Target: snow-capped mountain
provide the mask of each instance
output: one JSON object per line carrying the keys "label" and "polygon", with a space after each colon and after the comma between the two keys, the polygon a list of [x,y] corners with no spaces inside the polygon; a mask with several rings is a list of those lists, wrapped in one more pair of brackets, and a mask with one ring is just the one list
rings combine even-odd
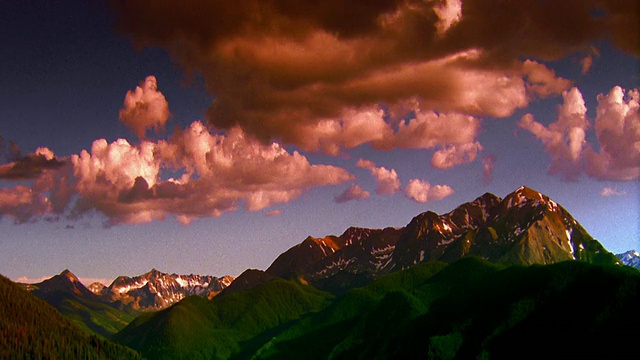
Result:
{"label": "snow-capped mountain", "polygon": [[639,251],[634,250],[630,250],[626,252],[619,254],[616,255],[625,265],[640,269],[640,253],[637,252]]}
{"label": "snow-capped mountain", "polygon": [[434,260],[452,262],[466,256],[473,255],[492,261],[525,264],[547,264],[567,260],[580,260],[592,262],[617,263],[617,258],[591,237],[581,225],[563,208],[547,196],[523,186],[502,199],[492,194],[487,193],[470,202],[461,205],[449,213],[440,215],[430,211],[415,216],[405,228],[370,229],[350,228],[341,235],[321,238],[309,237],[279,256],[266,271],[270,275],[288,278],[300,278],[318,287],[329,290],[343,289],[361,284],[381,274],[410,267],[420,262]]}
{"label": "snow-capped mountain", "polygon": [[187,275],[169,274],[153,269],[146,273],[135,277],[121,276],[115,279],[109,287],[103,287],[93,284],[89,287],[94,293],[112,302],[118,301],[131,308],[145,311],[150,310],[158,310],[171,305],[190,295],[197,295],[207,298],[211,298],[231,284],[233,277],[225,276],[220,278],[207,275]]}

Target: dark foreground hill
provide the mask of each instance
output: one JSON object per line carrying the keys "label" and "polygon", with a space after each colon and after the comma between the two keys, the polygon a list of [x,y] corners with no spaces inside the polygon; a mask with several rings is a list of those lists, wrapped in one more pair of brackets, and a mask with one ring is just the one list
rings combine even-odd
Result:
{"label": "dark foreground hill", "polygon": [[548,265],[509,265],[492,263],[476,257],[467,257],[451,264],[440,262],[425,262],[411,268],[383,276],[366,286],[353,289],[335,298],[310,286],[280,279],[273,279],[259,286],[217,297],[209,301],[192,296],[175,306],[154,314],[144,314],[114,338],[154,359],[205,359],[388,359],[421,358],[442,359],[493,358],[572,358],[615,357],[624,353],[640,334],[640,327],[626,328],[640,310],[640,272],[628,267],[572,261]]}
{"label": "dark foreground hill", "polygon": [[297,320],[302,316],[319,310],[328,305],[332,296],[315,288],[292,281],[276,278],[249,290],[241,291],[215,297],[210,301],[197,296],[191,296],[171,307],[155,313],[148,313],[139,317],[115,336],[114,340],[138,350],[145,356],[152,359],[226,359],[240,352],[247,347],[253,347],[252,343],[259,345],[280,331],[280,327]]}
{"label": "dark foreground hill", "polygon": [[0,359],[141,359],[137,353],[126,347],[112,343],[95,335],[91,335],[68,320],[55,309],[43,300],[39,299],[5,277],[0,276]]}

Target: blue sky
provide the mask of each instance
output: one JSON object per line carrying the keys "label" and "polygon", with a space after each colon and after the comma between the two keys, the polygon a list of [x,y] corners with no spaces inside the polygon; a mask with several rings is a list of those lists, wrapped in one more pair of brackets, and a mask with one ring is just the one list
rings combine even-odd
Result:
{"label": "blue sky", "polygon": [[[339,235],[349,226],[381,227],[406,225],[414,215],[427,210],[443,213],[488,191],[503,197],[523,184],[545,193],[565,207],[597,239],[613,253],[640,248],[639,127],[637,100],[639,58],[632,34],[637,32],[637,14],[606,4],[596,12],[587,1],[554,9],[547,3],[527,9],[502,9],[514,19],[530,15],[532,26],[518,30],[516,21],[493,17],[474,2],[430,1],[415,7],[392,3],[366,10],[335,2],[322,9],[284,9],[277,0],[257,10],[247,0],[233,4],[192,1],[180,8],[148,7],[145,1],[80,3],[69,0],[48,4],[7,1],[0,4],[1,38],[8,51],[0,71],[0,134],[3,140],[0,157],[0,273],[13,279],[41,279],[68,268],[83,279],[107,279],[146,272],[153,267],[166,272],[236,276],[247,268],[265,269],[280,253],[309,236]],[[101,138],[103,146],[125,162],[111,164],[92,146]],[[217,159],[196,151],[204,144],[222,155]],[[608,132],[617,121],[626,124],[622,133]],[[145,161],[140,154],[144,145],[154,149]],[[342,13],[351,15],[350,22],[326,15]],[[267,20],[258,23],[249,11],[257,11]],[[509,37],[489,30],[504,25]],[[558,13],[571,23],[558,24]],[[126,145],[112,145],[119,139],[126,139]]]}

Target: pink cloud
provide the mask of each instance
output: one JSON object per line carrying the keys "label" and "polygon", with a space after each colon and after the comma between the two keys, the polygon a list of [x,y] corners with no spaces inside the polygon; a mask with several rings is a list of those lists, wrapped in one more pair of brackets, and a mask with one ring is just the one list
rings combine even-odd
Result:
{"label": "pink cloud", "polygon": [[31,221],[52,211],[51,206],[46,196],[23,185],[18,185],[11,188],[0,188],[0,218],[7,216],[12,217],[16,223],[23,223]]}
{"label": "pink cloud", "polygon": [[405,188],[405,194],[410,198],[419,203],[425,203],[431,201],[440,200],[454,193],[453,189],[447,185],[432,185],[426,181],[418,179],[411,179]]}
{"label": "pink cloud", "polygon": [[[225,212],[234,211],[241,205],[249,211],[258,211],[273,205],[288,202],[298,197],[307,189],[318,186],[335,185],[352,179],[352,175],[342,168],[325,165],[311,165],[304,156],[297,152],[289,153],[277,143],[264,144],[237,128],[230,130],[225,135],[212,133],[200,122],[194,122],[190,127],[156,143],[145,141],[135,146],[121,139],[110,144],[103,140],[95,141],[91,153],[84,151],[79,155],[71,156],[78,184],[76,188],[81,197],[75,209],[80,213],[93,209],[106,214],[111,224],[146,222],[172,215],[185,224],[198,217],[219,216]],[[164,169],[182,173],[179,179],[160,179],[160,172]]]}
{"label": "pink cloud", "polygon": [[536,121],[531,114],[527,114],[522,117],[518,125],[534,134],[543,144],[546,151],[552,156],[552,163],[550,169],[551,174],[562,174],[567,180],[577,180],[583,168],[582,154],[586,144],[586,131],[590,125],[586,117],[586,107],[582,95],[576,87],[563,93],[564,102],[558,109],[558,116],[556,121],[547,127]]}
{"label": "pink cloud", "polygon": [[484,181],[488,183],[492,181],[493,179],[493,170],[495,166],[496,158],[496,156],[492,154],[488,155],[486,155],[482,157],[483,170],[483,177]]}
{"label": "pink cloud", "polygon": [[[273,139],[308,150],[339,154],[341,149],[383,142],[399,120],[408,117],[409,113],[379,115],[378,107],[397,110],[405,102],[416,101],[424,112],[453,113],[479,117],[508,117],[535,98],[559,94],[569,88],[570,83],[539,62],[524,59],[558,60],[570,54],[583,52],[595,40],[609,38],[615,46],[637,55],[637,19],[633,2],[599,2],[598,17],[594,17],[592,2],[501,2],[498,17],[494,1],[463,2],[458,0],[358,2],[338,1],[315,2],[303,12],[299,5],[283,6],[278,2],[267,2],[256,7],[252,1],[228,2],[196,0],[198,11],[183,11],[177,4],[143,1],[113,1],[117,24],[139,46],[163,47],[187,70],[202,73],[207,89],[215,99],[207,113],[207,121],[220,130],[237,127],[267,143]],[[371,115],[362,119],[351,118],[352,111]],[[437,144],[443,148],[453,144]],[[465,144],[477,143],[475,138]]]}
{"label": "pink cloud", "polygon": [[586,56],[581,59],[580,63],[581,67],[581,71],[583,75],[587,74],[590,70],[593,64],[595,58],[599,57],[600,53],[598,49],[594,47],[591,47],[590,51]]}
{"label": "pink cloud", "polygon": [[603,180],[629,181],[640,179],[640,147],[636,144],[640,143],[640,123],[639,108],[640,92],[637,88],[630,90],[625,98],[625,91],[617,85],[607,94],[598,96],[598,106],[596,110],[595,129],[599,152],[593,144],[586,143],[587,131],[592,128],[586,117],[586,107],[581,94],[576,87],[567,92],[563,93],[564,103],[559,107],[557,120],[546,127],[534,119],[532,115],[527,114],[520,119],[519,126],[529,131],[539,139],[552,158],[550,173],[560,174],[569,180],[576,180],[584,170],[592,178]]}
{"label": "pink cloud", "polygon": [[144,138],[147,130],[152,128],[157,131],[164,128],[166,122],[170,116],[168,104],[163,94],[157,90],[157,79],[153,76],[148,76],[135,90],[127,92],[125,97],[124,104],[119,113],[120,120],[127,126],[131,128],[140,139]]}
{"label": "pink cloud", "polygon": [[272,217],[281,215],[282,214],[282,210],[276,209],[277,210],[272,210],[264,212],[264,215],[268,217]]}
{"label": "pink cloud", "polygon": [[523,64],[523,72],[527,79],[527,87],[528,91],[543,98],[553,95],[558,95],[569,89],[572,83],[571,81],[560,77],[557,77],[554,71],[548,68],[544,65],[535,61],[527,60]]}
{"label": "pink cloud", "polygon": [[587,151],[587,173],[591,176],[599,179],[614,180],[640,180],[640,117],[639,113],[640,91],[636,89],[628,91],[625,98],[625,91],[617,85],[607,95],[598,95],[598,106],[596,112],[595,130],[600,149],[599,153],[591,147]]}
{"label": "pink cloud", "polygon": [[389,170],[384,167],[377,167],[372,161],[361,159],[360,158],[356,164],[357,167],[364,168],[368,169],[377,182],[376,193],[382,195],[395,194],[400,188],[401,184],[398,175],[394,169]]}
{"label": "pink cloud", "polygon": [[343,192],[335,197],[335,202],[340,203],[344,203],[349,201],[361,199],[365,199],[370,197],[370,193],[364,190],[356,184],[353,184]]}
{"label": "pink cloud", "polygon": [[600,192],[600,196],[605,197],[618,196],[622,196],[626,195],[626,192],[617,190],[611,187],[604,187]]}
{"label": "pink cloud", "polygon": [[478,152],[482,151],[483,148],[478,141],[474,143],[467,143],[459,145],[449,145],[443,149],[436,151],[432,157],[431,164],[434,168],[443,169],[447,169],[455,166],[472,162],[477,156]]}
{"label": "pink cloud", "polygon": [[444,2],[436,3],[433,9],[438,18],[438,20],[435,25],[437,31],[440,36],[443,36],[449,29],[460,21],[462,17],[462,5],[461,0],[445,0]]}
{"label": "pink cloud", "polygon": [[54,153],[49,149],[45,147],[38,147],[35,153],[24,156],[20,156],[10,163],[0,165],[0,179],[17,180],[31,179],[36,178],[44,172],[62,167],[65,162],[56,158]]}

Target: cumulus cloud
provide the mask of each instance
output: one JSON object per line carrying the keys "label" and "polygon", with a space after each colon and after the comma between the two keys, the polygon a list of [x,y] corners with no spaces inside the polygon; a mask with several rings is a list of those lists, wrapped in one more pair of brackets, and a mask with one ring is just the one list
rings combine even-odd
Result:
{"label": "cumulus cloud", "polygon": [[626,195],[626,192],[617,190],[611,187],[604,187],[600,192],[600,196],[605,197],[618,196],[622,196]]}
{"label": "cumulus cloud", "polygon": [[365,199],[370,197],[370,193],[368,191],[364,190],[357,184],[353,184],[343,192],[335,197],[334,199],[336,203],[344,203],[352,200]]}
{"label": "cumulus cloud", "polygon": [[369,160],[359,159],[356,165],[358,167],[368,169],[377,182],[376,193],[382,195],[394,194],[400,189],[401,185],[398,175],[394,169],[389,170],[384,167],[377,167],[375,163]]}
{"label": "cumulus cloud", "polygon": [[527,87],[528,91],[543,98],[553,95],[560,94],[571,87],[571,81],[560,77],[557,77],[554,71],[548,68],[544,65],[535,61],[527,60],[523,64],[523,72],[527,78],[528,82]]}
{"label": "cumulus cloud", "polygon": [[598,104],[595,125],[596,134],[600,149],[599,152],[590,147],[587,151],[587,173],[596,178],[610,180],[640,180],[640,117],[639,113],[640,91],[636,89],[630,90],[625,98],[625,91],[617,85],[606,95],[602,94],[598,95]]}
{"label": "cumulus cloud", "polygon": [[[201,217],[217,216],[242,207],[249,211],[259,211],[297,198],[306,190],[314,187],[340,184],[354,179],[345,169],[336,166],[311,164],[305,156],[296,151],[290,152],[277,143],[264,144],[238,128],[234,128],[224,133],[214,133],[197,120],[187,128],[176,132],[167,139],[154,142],[145,140],[133,145],[123,138],[110,143],[103,139],[94,140],[92,148],[70,156],[64,166],[41,172],[30,187],[21,185],[0,189],[0,216],[10,215],[17,222],[25,222],[52,215],[66,213],[72,217],[78,217],[90,212],[97,212],[106,216],[108,226],[123,223],[139,223],[174,216],[184,224]],[[53,154],[43,150],[37,154],[50,162],[55,159]],[[177,174],[175,179],[165,174]]]}
{"label": "cumulus cloud", "polygon": [[435,152],[431,160],[431,164],[434,168],[443,169],[447,169],[462,164],[468,163],[474,161],[478,154],[483,148],[478,141],[474,143],[467,143],[459,145],[449,145]]}
{"label": "cumulus cloud", "polygon": [[[297,152],[289,153],[277,143],[264,144],[249,136],[237,127],[224,134],[211,133],[201,122],[194,122],[189,128],[174,134],[168,139],[155,142],[144,141],[135,146],[122,139],[109,144],[104,140],[95,141],[90,152],[86,151],[71,157],[77,181],[76,189],[81,197],[76,204],[76,212],[82,213],[93,209],[107,215],[111,223],[140,223],[163,218],[170,214],[175,215],[180,222],[187,223],[196,218],[208,216],[218,216],[241,206],[250,211],[258,211],[273,205],[288,202],[298,197],[303,191],[312,187],[337,184],[353,179],[345,169],[326,165],[311,165],[304,156]],[[178,179],[161,179],[160,173],[163,169],[182,174]]]}
{"label": "cumulus cloud", "polygon": [[586,107],[582,95],[576,87],[563,93],[564,103],[558,107],[558,119],[547,127],[536,121],[531,114],[527,114],[522,117],[518,125],[534,134],[543,144],[546,151],[552,156],[552,162],[549,173],[560,174],[566,179],[575,181],[579,176],[583,167],[582,155],[586,144],[585,140],[586,132],[590,125],[586,117]]}
{"label": "cumulus cloud", "polygon": [[[559,94],[570,86],[566,80],[558,77],[541,63],[521,59],[556,60],[568,54],[584,52],[595,39],[610,38],[620,48],[637,54],[637,16],[632,2],[604,2],[580,1],[507,3],[496,0],[465,2],[459,0],[360,2],[347,1],[303,2],[241,0],[232,2],[195,0],[187,8],[168,2],[113,0],[119,29],[131,36],[138,46],[162,46],[188,71],[202,73],[208,90],[215,99],[208,111],[208,121],[217,128],[228,129],[237,126],[266,142],[272,139],[299,146],[305,150],[319,150],[335,154],[341,149],[381,140],[372,129],[388,129],[380,119],[394,120],[389,113],[358,120],[368,124],[362,134],[349,130],[349,112],[380,106],[392,109],[409,100],[417,100],[424,111],[498,117],[505,117],[526,106],[533,97]],[[408,113],[398,114],[395,120],[404,118]]]}
{"label": "cumulus cloud", "polygon": [[427,181],[416,179],[411,179],[405,188],[405,194],[410,198],[419,203],[425,203],[431,201],[440,200],[454,193],[453,189],[447,185],[432,185]]}
{"label": "cumulus cloud", "polygon": [[586,107],[581,94],[576,87],[563,94],[564,102],[558,109],[558,119],[547,127],[536,121],[530,113],[521,118],[519,126],[529,131],[539,139],[552,158],[550,173],[559,174],[570,180],[576,180],[584,170],[593,179],[627,181],[640,179],[640,117],[638,111],[639,107],[640,93],[639,89],[631,89],[625,97],[625,90],[616,85],[607,95],[599,94],[594,128],[596,133],[597,146],[586,142],[587,133],[592,127],[586,117]]}
{"label": "cumulus cloud", "polygon": [[166,122],[170,116],[170,113],[167,101],[162,93],[158,91],[157,80],[154,76],[148,76],[135,90],[129,91],[126,94],[123,106],[120,110],[119,115],[120,119],[126,126],[130,127],[139,138],[144,138],[147,130],[150,129],[159,130],[164,129]]}

